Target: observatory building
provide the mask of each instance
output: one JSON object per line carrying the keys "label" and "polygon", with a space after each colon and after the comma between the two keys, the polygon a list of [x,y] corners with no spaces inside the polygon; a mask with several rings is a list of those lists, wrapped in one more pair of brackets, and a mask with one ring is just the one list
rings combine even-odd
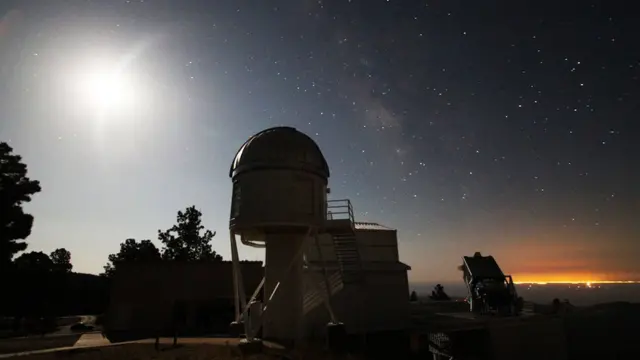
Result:
{"label": "observatory building", "polygon": [[[397,231],[375,223],[356,222],[350,200],[328,200],[329,167],[317,144],[308,136],[290,127],[274,127],[258,133],[247,140],[237,152],[230,169],[233,186],[230,220],[230,237],[233,263],[238,264],[237,238],[243,245],[265,249],[265,264],[264,279],[251,298],[243,291],[243,276],[240,266],[234,267],[236,325],[243,324],[248,340],[262,332],[262,338],[283,341],[295,341],[304,338],[318,338],[326,336],[327,324],[340,326],[345,331],[351,334],[404,329],[409,325],[409,294],[407,272],[410,268],[399,261]],[[263,290],[264,303],[258,303],[254,299]]]}

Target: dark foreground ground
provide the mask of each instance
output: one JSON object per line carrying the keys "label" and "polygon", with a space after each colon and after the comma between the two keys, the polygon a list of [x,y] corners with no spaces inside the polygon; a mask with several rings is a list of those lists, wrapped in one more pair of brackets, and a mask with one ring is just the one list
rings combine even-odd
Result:
{"label": "dark foreground ground", "polygon": [[[456,359],[525,360],[529,359],[566,360],[640,359],[640,348],[637,344],[637,336],[640,332],[640,304],[614,303],[574,309],[570,313],[540,315],[531,313],[524,316],[508,318],[477,317],[467,313],[464,304],[452,302],[414,304],[414,324],[412,330],[399,335],[407,339],[406,344],[394,334],[379,336],[365,343],[366,350],[376,349],[365,356],[352,356],[353,359],[388,359],[431,358],[427,341],[433,333],[445,333],[451,335],[450,345],[460,354]],[[57,359],[61,357],[79,359],[232,359],[241,358],[237,338],[179,338],[177,347],[172,347],[172,339],[162,339],[160,350],[156,350],[152,339],[111,344],[98,332],[79,335],[64,335],[0,340],[1,358],[18,356],[22,359]],[[288,358],[311,359],[329,358],[323,349],[322,343],[304,349],[286,352]],[[282,358],[283,353],[277,354],[272,351],[256,358]],[[56,349],[39,350],[47,347]]]}
{"label": "dark foreground ground", "polygon": [[58,348],[74,346],[75,343],[79,340],[82,335],[80,334],[67,334],[63,335],[33,336],[27,337],[0,339],[0,354],[7,354],[44,349]]}
{"label": "dark foreground ground", "polygon": [[[90,340],[86,343],[68,347],[11,354],[0,355],[0,358],[16,358],[24,360],[51,360],[63,358],[68,358],[76,360],[104,360],[135,359],[139,360],[148,359],[177,359],[181,360],[202,359],[216,359],[220,360],[229,359],[298,359],[317,360],[330,358],[329,354],[324,351],[322,346],[310,346],[294,350],[286,349],[280,345],[264,341],[262,348],[258,352],[254,349],[243,350],[238,346],[241,340],[236,338],[180,338],[177,346],[173,346],[173,338],[160,338],[160,348],[156,349],[154,340],[150,339],[114,344],[97,344],[100,340],[92,334],[83,335]],[[362,358],[357,356],[348,357],[354,360]],[[93,337],[95,342],[90,344]]]}
{"label": "dark foreground ground", "polygon": [[146,340],[135,342],[110,345],[76,346],[17,354],[0,356],[6,358],[17,358],[25,360],[44,360],[66,358],[77,360],[95,360],[106,359],[114,360],[125,359],[180,359],[184,360],[193,359],[237,359],[241,357],[236,345],[237,339],[200,339],[196,342],[190,339],[181,339],[180,344],[176,347],[171,346],[172,339],[162,339],[161,348],[156,351],[153,340]]}
{"label": "dark foreground ground", "polygon": [[82,315],[80,316],[74,316],[64,317],[56,319],[56,326],[48,332],[43,334],[34,333],[28,334],[25,332],[17,332],[5,329],[1,334],[0,339],[0,354],[6,354],[37,350],[74,346],[87,331],[75,331],[70,328],[77,323],[83,323],[100,330],[99,326],[95,326],[96,316],[90,315]]}

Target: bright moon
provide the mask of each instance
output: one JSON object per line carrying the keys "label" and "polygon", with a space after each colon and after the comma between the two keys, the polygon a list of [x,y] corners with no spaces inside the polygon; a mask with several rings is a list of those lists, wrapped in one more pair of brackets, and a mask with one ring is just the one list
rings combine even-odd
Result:
{"label": "bright moon", "polygon": [[82,74],[81,79],[81,92],[84,99],[96,110],[103,112],[109,112],[113,111],[124,110],[134,103],[135,94],[131,80],[124,74],[115,72],[97,71]]}
{"label": "bright moon", "polygon": [[92,132],[92,142],[102,156],[131,155],[142,137],[153,128],[149,126],[155,117],[148,116],[156,109],[152,106],[155,80],[148,76],[146,69],[140,64],[138,55],[142,51],[135,49],[126,53],[120,53],[103,49],[87,49],[85,53],[74,54],[61,63],[58,75],[60,94],[55,94],[64,100],[64,107],[68,112],[68,119],[75,124]]}
{"label": "bright moon", "polygon": [[70,68],[66,79],[67,85],[71,85],[68,89],[73,91],[72,105],[82,112],[93,114],[99,118],[113,122],[119,119],[129,119],[139,112],[144,88],[140,85],[140,79],[133,70],[131,62],[127,61],[127,57],[108,56],[106,53],[105,56],[80,59]]}

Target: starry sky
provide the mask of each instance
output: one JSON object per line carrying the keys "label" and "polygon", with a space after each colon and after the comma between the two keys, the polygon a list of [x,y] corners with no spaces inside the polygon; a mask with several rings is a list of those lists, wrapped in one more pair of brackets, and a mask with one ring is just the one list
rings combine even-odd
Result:
{"label": "starry sky", "polygon": [[[0,141],[8,141],[28,164],[31,178],[41,180],[42,190],[26,208],[36,217],[28,249],[48,252],[59,246],[71,250],[75,271],[97,273],[127,237],[156,240],[156,231],[173,225],[177,211],[193,204],[202,210],[206,227],[219,232],[212,246],[229,259],[228,228],[231,183],[227,172],[236,151],[251,134],[275,125],[293,126],[311,136],[319,144],[331,168],[331,198],[351,198],[359,221],[375,221],[398,229],[401,260],[412,266],[411,282],[457,280],[460,257],[479,251],[493,255],[514,280],[640,280],[639,172],[637,163],[640,104],[640,51],[635,34],[640,33],[634,10],[620,1],[448,1],[378,0],[90,1],[8,1],[0,4]],[[261,251],[241,249],[241,256],[261,260]]]}

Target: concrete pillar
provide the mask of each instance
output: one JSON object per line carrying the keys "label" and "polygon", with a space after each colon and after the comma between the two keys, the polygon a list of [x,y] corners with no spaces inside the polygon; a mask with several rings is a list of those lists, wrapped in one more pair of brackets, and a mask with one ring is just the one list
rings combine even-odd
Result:
{"label": "concrete pillar", "polygon": [[[268,340],[287,342],[296,340],[300,337],[302,330],[303,273],[302,253],[300,249],[305,239],[305,235],[267,235],[266,241],[265,274],[265,301],[267,308],[264,315],[263,332],[263,337]],[[273,298],[269,301],[271,294],[279,281],[280,284]]]}

